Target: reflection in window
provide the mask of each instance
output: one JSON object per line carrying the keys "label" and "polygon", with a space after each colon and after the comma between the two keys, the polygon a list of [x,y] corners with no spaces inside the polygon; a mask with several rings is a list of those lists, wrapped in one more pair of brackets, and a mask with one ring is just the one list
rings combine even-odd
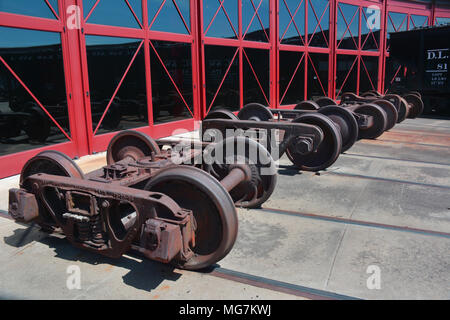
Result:
{"label": "reflection in window", "polygon": [[[152,45],[156,49],[157,55],[151,46],[150,50],[151,70],[152,98],[154,123],[160,123],[184,119],[193,117],[189,111],[190,109],[193,114],[193,95],[192,72],[191,49],[191,44],[162,41],[152,41]],[[159,57],[163,62],[176,85],[181,94],[179,94],[160,61]]]}
{"label": "reflection in window", "polygon": [[450,24],[450,16],[449,18],[443,17],[436,17],[435,20],[435,25],[443,25]]}
{"label": "reflection in window", "polygon": [[[51,19],[56,19],[55,15],[52,13],[51,9],[44,0],[32,0],[34,1],[26,0],[0,0],[0,12],[7,12],[12,13],[32,16]],[[50,0],[49,3],[55,12],[58,15],[58,5],[57,0]]]}
{"label": "reflection in window", "polygon": [[[269,42],[270,36],[269,0],[260,0],[256,1],[256,0],[251,1],[247,0],[242,2],[242,14],[243,32],[245,35],[244,39],[252,41]],[[259,1],[262,3],[259,5]]]}
{"label": "reflection in window", "polygon": [[359,30],[358,24],[359,16],[358,12],[359,8],[358,6],[350,5],[348,4],[340,3],[338,4],[337,23],[337,41],[340,49],[357,49],[358,44]]}
{"label": "reflection in window", "polygon": [[[70,136],[65,83],[60,34],[58,33],[0,27],[0,55],[14,72],[29,89],[47,111],[62,128],[66,134]],[[4,64],[0,61],[0,156],[49,145],[68,141],[68,139],[8,69]]]}
{"label": "reflection in window", "polygon": [[361,56],[360,77],[360,85],[359,92],[362,93],[366,92],[370,90],[376,90],[377,88],[378,64],[379,58],[370,56]]}
{"label": "reflection in window", "polygon": [[300,45],[304,45],[305,29],[305,14],[304,16],[305,8],[305,1],[299,0],[279,0],[279,34],[280,42],[283,44]]}
{"label": "reflection in window", "polygon": [[[239,86],[240,88],[239,73],[239,67],[238,58],[235,54],[237,49],[233,47],[217,46],[209,46],[205,46],[205,66],[206,88],[206,107],[208,108],[212,105],[211,110],[218,108],[225,108],[234,111],[239,109],[240,99]],[[234,56],[234,59],[219,91],[219,86],[227,71]],[[217,92],[217,95],[215,99],[214,98]]]}
{"label": "reflection in window", "polygon": [[280,100],[280,104],[285,105],[292,104],[296,104],[304,100],[304,79],[305,75],[304,66],[304,53],[300,52],[280,51],[279,72],[279,82]]}
{"label": "reflection in window", "polygon": [[[161,0],[148,0],[149,22],[150,29],[152,30],[185,34],[189,34],[190,26],[190,0],[178,0],[174,1],[170,0],[164,2]],[[179,9],[180,15],[178,12]]]}
{"label": "reflection in window", "polygon": [[407,14],[394,12],[390,12],[388,13],[387,26],[387,40],[386,45],[387,51],[389,51],[390,37],[390,33],[396,32],[399,31],[406,31],[407,29]]}
{"label": "reflection in window", "polygon": [[371,51],[379,51],[380,35],[380,24],[379,26],[381,11],[373,8],[361,8],[361,44],[362,50]]}
{"label": "reflection in window", "polygon": [[236,39],[239,31],[238,22],[238,0],[231,0],[223,1],[223,6],[219,9],[220,1],[210,1],[203,1],[203,24],[204,32],[208,37],[225,38],[232,38]]}
{"label": "reflection in window", "polygon": [[395,87],[396,83],[402,83],[405,79],[404,75],[403,77],[402,67],[400,63],[392,58],[393,57],[388,57],[386,58],[385,67],[385,92],[389,92],[392,87]]}
{"label": "reflection in window", "polygon": [[[243,81],[244,91],[243,89],[244,105],[253,102],[257,102],[268,106],[269,94],[269,65],[270,63],[268,50],[254,49],[246,48],[248,49],[244,49],[245,54],[243,60]],[[251,64],[247,61],[247,57]]]}
{"label": "reflection in window", "polygon": [[[134,55],[139,47],[141,40],[135,39],[95,36],[87,35],[86,40],[91,109],[93,128],[94,132],[100,123],[97,134],[125,129],[140,127],[148,124],[145,76],[144,48],[142,46],[124,79],[113,101],[110,101]],[[109,103],[110,105],[104,119],[99,123]]]}
{"label": "reflection in window", "polygon": [[351,92],[356,93],[357,77],[357,56],[345,55],[337,55],[336,72],[336,95],[339,96],[345,92]]}
{"label": "reflection in window", "polygon": [[428,26],[428,18],[427,16],[415,15],[410,15],[410,29],[424,27]]}
{"label": "reflection in window", "polygon": [[310,0],[308,8],[308,41],[310,46],[319,47],[328,47],[329,39],[329,0]]}
{"label": "reflection in window", "polygon": [[308,62],[308,86],[307,99],[314,99],[319,97],[326,96],[328,91],[328,73],[329,67],[328,54],[310,53],[310,59]]}
{"label": "reflection in window", "polygon": [[[100,0],[99,2],[92,12],[87,22],[95,24],[116,26],[134,28],[140,28],[140,22],[142,25],[142,11],[141,0],[128,0],[131,7],[130,9],[125,0]],[[97,1],[91,0],[83,0],[83,5],[84,17],[86,18]],[[133,15],[133,11],[136,16]]]}

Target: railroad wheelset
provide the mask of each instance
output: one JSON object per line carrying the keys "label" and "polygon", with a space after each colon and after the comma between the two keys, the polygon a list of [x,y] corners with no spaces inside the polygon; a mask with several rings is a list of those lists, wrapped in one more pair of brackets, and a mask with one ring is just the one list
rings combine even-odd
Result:
{"label": "railroad wheelset", "polygon": [[[387,100],[379,98],[371,99],[371,103],[360,102],[360,103],[355,102],[341,103],[340,107],[350,110],[358,121],[359,129],[359,139],[375,139],[377,138],[386,131],[392,129],[398,121],[399,114],[393,103]],[[329,105],[338,106],[336,102],[330,98],[327,97],[317,98],[315,102],[322,107]],[[355,95],[349,93],[342,96],[348,100]]]}
{"label": "railroad wheelset", "polygon": [[[20,178],[20,189],[9,189],[9,213],[15,220],[39,224],[46,232],[61,232],[74,246],[115,258],[119,257],[131,249],[141,252],[147,258],[193,270],[206,267],[219,261],[229,253],[235,242],[238,230],[236,206],[255,207],[267,200],[273,192],[276,182],[276,173],[273,160],[267,150],[254,141],[244,137],[232,137],[216,143],[198,143],[188,151],[174,148],[180,141],[155,141],[143,133],[130,130],[118,133],[110,142],[107,152],[107,165],[99,169],[86,174],[67,156],[58,151],[45,151],[30,159],[23,167]],[[191,160],[204,157],[206,162],[198,164],[189,162],[185,165],[178,165],[176,159],[186,157]],[[225,146],[233,146],[231,152]]]}
{"label": "railroad wheelset", "polygon": [[397,124],[403,121],[407,118],[415,118],[423,112],[424,106],[420,93],[414,91],[403,95],[393,94],[382,95],[376,91],[372,90],[362,94],[359,96],[353,93],[343,93],[341,97],[341,103],[347,104],[350,103],[373,103],[378,104],[378,101],[383,100],[389,101],[393,104],[397,111],[398,115]]}
{"label": "railroad wheelset", "polygon": [[[285,153],[294,165],[305,171],[317,171],[325,169],[336,161],[342,149],[342,136],[338,126],[328,117],[320,113],[307,114],[297,110],[293,112],[297,115],[290,121],[277,121],[272,113],[280,113],[275,109],[270,109],[258,103],[252,103],[243,107],[236,116],[226,110],[216,110],[203,121],[201,133],[203,137],[209,131],[218,131],[225,135],[227,130],[234,129],[236,135],[252,135],[248,132],[263,131],[263,144],[267,146],[274,159],[278,159]],[[279,131],[280,135],[273,134],[274,131]]]}

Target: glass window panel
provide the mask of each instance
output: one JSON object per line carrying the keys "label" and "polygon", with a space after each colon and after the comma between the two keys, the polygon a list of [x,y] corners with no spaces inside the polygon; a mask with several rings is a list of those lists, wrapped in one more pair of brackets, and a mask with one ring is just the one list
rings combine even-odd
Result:
{"label": "glass window panel", "polygon": [[[304,100],[304,77],[305,79],[304,57],[300,65],[294,75],[295,68],[297,67],[304,54],[303,52],[280,51],[279,76],[280,104],[285,105],[292,104],[296,104]],[[292,78],[292,82],[289,84]]]}
{"label": "glass window panel", "polygon": [[397,61],[390,57],[386,57],[385,70],[385,92],[390,91],[390,89],[394,87],[398,83],[402,83],[405,81],[405,77],[403,75],[402,68],[401,64]]}
{"label": "glass window panel", "polygon": [[[231,62],[236,51],[235,47],[215,46],[207,45],[209,46],[205,46],[205,66],[206,88],[206,107],[209,108]],[[236,56],[214,101],[211,110],[218,108],[225,108],[234,111],[239,110],[240,99],[239,63],[238,56]]]}
{"label": "glass window panel", "polygon": [[387,24],[387,44],[386,42],[387,51],[389,51],[390,37],[390,33],[396,32],[399,31],[406,31],[407,29],[407,14],[394,12],[390,12],[388,13]]}
{"label": "glass window panel", "polygon": [[[243,68],[244,105],[253,102],[257,102],[268,106],[269,94],[269,69],[268,67],[270,63],[269,54],[268,50],[245,48],[245,52],[251,64],[251,67],[244,55],[243,62],[244,70]],[[256,74],[258,81],[256,79],[254,73]],[[260,85],[262,89],[261,91]]]}
{"label": "glass window panel", "polygon": [[327,54],[313,53],[309,53],[310,59],[308,62],[308,86],[307,99],[313,99],[327,95],[328,89],[328,79],[329,63],[328,59],[329,55]]}
{"label": "glass window panel", "polygon": [[[86,40],[90,94],[92,121],[94,130],[98,125],[101,118],[135,53],[140,44],[141,40],[124,38],[97,36],[87,35]],[[148,124],[145,73],[144,49],[142,46],[122,83],[101,124],[97,134],[108,132],[145,126]]]}
{"label": "glass window panel", "polygon": [[[164,5],[156,18],[154,18],[164,0],[148,0],[149,20],[149,25],[154,21],[151,26],[151,30],[185,34],[189,34],[190,26],[190,5],[189,0],[176,0],[176,4],[182,15],[182,18],[177,10],[177,8],[172,0],[169,0],[164,3]],[[187,25],[185,27],[184,21]]]}
{"label": "glass window panel", "polygon": [[[140,28],[140,26],[127,4],[124,0],[101,0],[99,2],[93,11],[87,22],[95,24],[116,26],[134,28]],[[142,24],[142,9],[140,0],[129,0],[129,2],[138,19]],[[83,0],[84,14],[86,18],[93,6],[92,0]],[[90,8],[87,11],[86,8]]]}
{"label": "glass window panel", "polygon": [[[269,0],[242,0],[242,13],[243,33],[247,31],[246,35],[244,39],[253,41],[268,42],[268,37],[270,40],[270,35]],[[256,12],[255,8],[258,9]]]}
{"label": "glass window panel", "polygon": [[449,18],[441,17],[436,17],[435,20],[435,25],[443,25],[450,24],[450,16]]}
{"label": "glass window panel", "polygon": [[[10,67],[31,91],[50,114],[64,130],[70,136],[64,72],[60,34],[58,33],[0,27],[0,55]],[[67,137],[63,133],[47,115],[2,62],[0,62],[0,156],[68,141]]]}
{"label": "glass window panel", "polygon": [[310,46],[319,47],[328,47],[329,35],[329,0],[310,0],[308,8],[308,40]]}
{"label": "glass window panel", "polygon": [[192,72],[191,45],[186,43],[182,43],[163,41],[152,41],[152,43],[180,92],[181,92],[181,97],[163,67],[154,50],[150,47],[151,57],[152,100],[154,123],[161,123],[189,118],[193,118],[187,107],[193,112],[193,95]]}
{"label": "glass window panel", "polygon": [[356,93],[357,83],[357,60],[355,63],[356,56],[346,55],[337,55],[336,74],[336,95],[339,95],[345,92],[351,92]]}
{"label": "glass window panel", "polygon": [[223,2],[223,8],[220,9],[214,19],[214,16],[216,13],[220,3],[221,2],[211,0],[209,1],[203,1],[203,23],[204,31],[208,37],[225,38],[230,38],[237,39],[236,35],[239,31],[238,24],[238,0],[227,0]]}
{"label": "glass window panel", "polygon": [[[305,29],[305,0],[279,0],[279,36],[281,44],[304,45]],[[292,15],[294,18],[291,22],[291,17]]]}
{"label": "glass window panel", "polygon": [[379,23],[380,19],[381,11],[373,8],[362,8],[361,19],[361,42],[362,50],[371,51],[379,51],[380,35],[380,27]]}
{"label": "glass window panel", "polygon": [[418,28],[420,27],[424,27],[428,26],[428,18],[427,16],[415,15],[411,15],[410,18],[410,29]]}
{"label": "glass window panel", "polygon": [[359,27],[358,25],[359,15],[358,13],[359,7],[357,6],[341,3],[339,2],[337,12],[337,43],[340,43],[339,48],[342,49],[357,49],[358,40],[359,34]]}
{"label": "glass window panel", "polygon": [[379,57],[363,56],[361,57],[360,76],[360,85],[359,92],[362,93],[366,92],[370,90],[377,90],[377,85],[378,67]]}
{"label": "glass window panel", "polygon": [[[32,16],[39,17],[43,18],[56,19],[53,13],[44,0],[0,0],[0,12],[7,12],[12,13]],[[56,1],[49,1],[56,13],[58,13],[58,7]]]}

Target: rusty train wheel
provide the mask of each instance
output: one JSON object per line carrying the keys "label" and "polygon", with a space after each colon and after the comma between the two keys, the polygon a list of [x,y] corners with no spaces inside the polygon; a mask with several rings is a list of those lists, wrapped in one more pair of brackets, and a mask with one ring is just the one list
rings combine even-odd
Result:
{"label": "rusty train wheel", "polygon": [[[73,160],[62,152],[51,150],[44,151],[32,158],[26,163],[22,169],[20,176],[20,187],[32,192],[32,186],[27,182],[27,178],[35,174],[48,174],[75,178],[84,179],[84,175],[82,171]],[[42,204],[39,204],[39,217],[36,222],[43,230],[51,232],[54,228],[55,222],[52,217],[47,211]]]}
{"label": "rusty train wheel", "polygon": [[324,138],[323,140],[315,151],[307,154],[302,154],[297,152],[294,144],[292,144],[287,148],[286,153],[291,162],[301,170],[310,171],[317,171],[325,169],[332,165],[337,159],[341,152],[342,144],[342,139],[339,130],[331,119],[321,114],[313,113],[308,114],[304,114],[293,120],[293,122],[300,123],[304,123],[318,126],[324,132]]}
{"label": "rusty train wheel", "polygon": [[380,99],[373,102],[373,103],[379,106],[386,112],[387,118],[387,125],[385,131],[387,131],[393,128],[397,122],[398,120],[398,114],[397,110],[393,104],[390,101],[382,99]]}
{"label": "rusty train wheel", "polygon": [[69,157],[63,153],[58,151],[52,150],[48,150],[40,153],[29,160],[26,163],[22,169],[20,176],[20,186],[27,189],[26,178],[32,175],[40,173],[50,174],[60,176],[72,177],[81,179],[85,177],[82,171],[74,161]]}
{"label": "rusty train wheel", "polygon": [[397,109],[398,115],[397,123],[399,123],[405,120],[408,114],[408,107],[406,102],[403,98],[398,95],[394,94],[388,94],[383,97],[383,99],[388,101],[392,103],[395,107]]}
{"label": "rusty train wheel", "polygon": [[318,104],[322,109],[322,107],[331,106],[336,106],[337,104],[334,100],[328,97],[322,97],[317,99],[316,98],[315,103]]}
{"label": "rusty train wheel", "polygon": [[377,105],[373,104],[364,104],[357,106],[354,110],[355,113],[365,114],[366,115],[373,116],[373,125],[366,129],[359,129],[359,139],[375,139],[379,137],[385,131],[387,123],[387,116],[385,112],[382,108]]}
{"label": "rusty train wheel", "polygon": [[156,142],[146,134],[132,130],[127,130],[119,133],[113,137],[108,146],[107,151],[107,164],[110,165],[127,158],[137,161],[145,157],[151,156],[151,153],[160,154],[160,149]]}
{"label": "rusty train wheel", "polygon": [[344,108],[336,106],[328,106],[320,108],[318,112],[328,117],[335,123],[339,126],[342,140],[342,153],[346,151],[354,145],[358,138],[358,124],[355,117],[353,116],[352,112]]}
{"label": "rusty train wheel", "polygon": [[[240,119],[232,112],[226,109],[224,109],[220,108],[209,112],[208,115],[203,120],[216,119],[238,120]],[[202,125],[199,131],[201,141],[205,141],[203,140],[209,141],[209,137],[206,137]],[[207,131],[215,131],[209,135],[216,137],[221,135],[220,131],[216,129],[210,129]]]}
{"label": "rusty train wheel", "polygon": [[408,116],[408,118],[415,118],[421,114],[423,112],[424,106],[422,99],[417,95],[415,94],[408,94],[402,97],[410,106],[410,112]]}
{"label": "rusty train wheel", "polygon": [[309,101],[303,101],[297,104],[294,108],[294,110],[318,110],[320,107],[320,105],[314,101]]}
{"label": "rusty train wheel", "polygon": [[162,193],[170,197],[182,208],[192,210],[195,220],[196,227],[195,236],[195,247],[191,248],[195,254],[192,258],[185,262],[179,261],[173,261],[177,266],[186,269],[194,270],[207,267],[217,262],[226,256],[231,250],[236,240],[238,229],[238,222],[236,210],[233,201],[228,193],[217,180],[198,168],[192,167],[180,166],[163,169],[148,182],[145,188],[147,190]]}
{"label": "rusty train wheel", "polygon": [[206,117],[203,119],[223,119],[238,120],[238,117],[232,112],[226,109],[215,109],[217,110],[210,111]]}
{"label": "rusty train wheel", "polygon": [[261,104],[257,103],[250,103],[246,105],[245,105],[239,112],[237,116],[240,120],[245,120],[264,121],[268,121],[273,119],[273,115],[272,113],[268,108]]}
{"label": "rusty train wheel", "polygon": [[[257,142],[246,137],[238,136],[240,137],[230,137],[210,147],[207,147],[204,152],[204,159],[211,159],[211,161],[205,161],[204,170],[220,181],[230,172],[234,165],[244,164],[250,167],[252,174],[251,180],[242,182],[229,192],[236,206],[248,208],[259,208],[272,194],[275,188],[277,180],[277,172],[274,161],[272,157],[265,147]],[[226,155],[227,151],[233,150],[233,155]],[[236,151],[242,151],[243,154],[237,154]]]}

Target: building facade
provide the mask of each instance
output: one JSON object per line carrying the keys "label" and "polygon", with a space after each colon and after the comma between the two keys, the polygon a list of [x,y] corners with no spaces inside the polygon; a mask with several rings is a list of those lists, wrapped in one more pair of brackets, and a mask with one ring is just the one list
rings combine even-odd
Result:
{"label": "building facade", "polygon": [[392,83],[405,72],[404,67],[391,60],[389,54],[390,33],[450,22],[450,1],[332,0],[27,0],[0,0],[0,178],[17,174],[28,159],[44,149],[60,150],[73,158],[105,150],[110,139],[118,130],[135,129],[157,138],[170,135],[177,129],[193,130],[196,120],[200,120],[213,108],[224,107],[234,111],[251,102],[259,102],[275,108],[288,108],[303,100],[325,95],[336,98],[344,91],[363,92],[372,89],[387,93]]}

